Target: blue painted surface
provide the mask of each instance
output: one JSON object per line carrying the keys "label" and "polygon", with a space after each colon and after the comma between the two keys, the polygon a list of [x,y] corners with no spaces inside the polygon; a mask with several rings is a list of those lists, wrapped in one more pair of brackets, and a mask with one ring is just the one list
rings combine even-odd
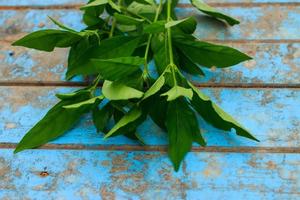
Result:
{"label": "blue painted surface", "polygon": [[[214,83],[291,83],[296,84],[300,82],[300,73],[296,73],[300,65],[300,47],[299,43],[279,44],[270,44],[266,43],[252,44],[229,44],[226,44],[232,46],[250,54],[254,59],[252,61],[246,62],[230,68],[224,69],[209,69],[203,68],[206,75],[205,77],[188,77],[193,81],[201,83],[205,83],[209,82]],[[0,80],[19,81],[64,81],[65,77],[64,73],[66,70],[68,49],[58,49],[51,53],[45,53],[20,47],[12,47],[7,43],[1,43],[4,45],[0,46],[0,54],[3,58],[0,62]],[[82,80],[79,76],[72,81],[77,81]],[[10,55],[12,51],[15,55]],[[152,65],[151,70],[155,69]]]}
{"label": "blue painted surface", "polygon": [[[298,199],[300,195],[300,155],[290,153],[227,153],[223,152],[213,153],[197,152],[189,153],[180,171],[175,173],[166,155],[160,152],[112,151],[108,151],[74,150],[28,150],[13,156],[11,149],[0,149],[0,199],[92,199],[171,199],[196,199],[226,199],[261,199],[265,200]],[[249,53],[256,59],[226,70],[205,70],[207,76],[201,79],[193,77],[193,81],[202,82],[229,83],[278,83],[283,84],[300,83],[300,59],[299,44],[291,40],[300,40],[300,5],[283,3],[299,3],[299,0],[206,0],[210,3],[231,3],[222,5],[218,8],[242,20],[242,25],[227,29],[222,25],[199,15],[193,8],[178,8],[181,16],[195,15],[201,25],[197,30],[197,35],[202,38],[211,40],[218,39],[229,45],[231,40],[237,40],[233,46]],[[214,145],[232,147],[248,146],[255,152],[255,147],[299,147],[300,143],[300,89],[231,89],[202,89],[225,110],[232,115],[260,139],[262,143],[256,143],[237,137],[233,133],[226,133],[215,129],[199,119],[202,131],[210,146]],[[34,9],[23,10],[1,9],[0,14],[0,81],[60,81],[64,79],[66,50],[58,50],[51,55],[17,47],[9,47],[9,43],[27,33],[44,28],[53,28],[46,16],[49,15],[78,30],[84,27],[81,21],[81,13],[73,9],[38,10]],[[0,91],[0,142],[17,142],[47,111],[56,101],[53,93],[73,90],[73,88],[56,87],[17,87],[1,86]],[[123,137],[117,137],[103,142],[101,134],[97,134],[93,128],[90,116],[86,115],[76,127],[63,136],[51,143],[58,144],[77,144],[90,145],[103,144],[121,146],[134,143]],[[81,4],[85,0],[10,0],[0,0],[0,6],[38,6]],[[139,130],[149,144],[154,145],[166,144],[166,137],[149,119]],[[248,44],[243,41],[251,39],[257,42]],[[251,3],[269,3],[270,5],[251,4]],[[272,40],[269,44],[262,40]]]}
{"label": "blue painted surface", "polygon": [[[262,142],[258,143],[236,136],[234,132],[230,133],[218,130],[212,127],[199,118],[200,125],[209,146],[219,145],[217,146],[281,146],[298,147],[300,144],[299,134],[300,130],[300,109],[299,105],[300,97],[300,90],[296,89],[292,90],[282,89],[273,90],[269,89],[201,89],[208,95],[227,112],[239,121],[243,125],[249,129]],[[38,121],[42,118],[49,108],[54,105],[57,100],[54,94],[57,92],[66,92],[71,90],[71,88],[58,88],[32,87],[22,92],[23,88],[17,87],[11,87],[9,88],[0,88],[0,100],[3,102],[0,111],[0,142],[18,142],[27,131]],[[91,117],[88,114],[77,126],[62,137],[54,141],[54,143],[63,144],[71,143],[92,145],[97,144],[136,144],[121,136],[106,140],[102,139],[103,135],[97,133],[92,123]],[[166,144],[166,136],[151,120],[147,120],[139,130],[139,131],[149,145]]]}
{"label": "blue painted surface", "polygon": [[[9,0],[11,1],[4,0],[0,0],[0,6],[33,6],[31,5],[40,6],[59,5],[78,4],[83,4],[87,2],[87,0],[42,0],[44,1],[38,0]],[[207,0],[204,2],[211,3],[267,3],[271,2],[270,0]],[[272,2],[273,3],[288,3],[292,1],[289,0],[272,0]],[[180,0],[180,3],[189,3],[189,1],[187,0]],[[293,0],[292,2],[300,2],[299,0]]]}
{"label": "blue painted surface", "polygon": [[[297,28],[299,26],[300,10],[300,6],[269,6],[267,7],[222,7],[222,11],[229,13],[234,17],[241,20],[242,22],[239,26],[229,27],[226,28],[223,23],[219,23],[206,17],[193,8],[179,8],[177,9],[179,17],[196,16],[199,23],[196,33],[200,39],[217,39],[224,40],[228,39],[232,40],[255,39],[299,39],[300,34]],[[82,13],[77,10],[49,10],[0,10],[0,18],[2,18],[0,25],[0,36],[5,37],[11,37],[16,34],[27,33],[45,28],[52,28],[56,26],[47,18],[50,16],[77,30],[84,28],[84,24],[80,23]],[[281,13],[279,15],[275,13]]]}
{"label": "blue painted surface", "polygon": [[[142,199],[148,200],[157,199],[175,200],[190,199],[194,200],[207,199],[215,200],[240,199],[246,199],[253,200],[262,199],[266,200],[295,199],[299,198],[299,178],[300,170],[299,165],[300,155],[292,154],[242,154],[220,153],[189,153],[181,171],[177,173],[173,172],[166,155],[156,152],[126,152],[88,151],[50,151],[44,150],[23,152],[14,156],[11,150],[0,150],[0,170],[7,173],[0,175],[3,180],[0,184],[0,199],[7,197],[13,197],[13,199],[21,199],[25,198],[34,199],[110,199],[131,199],[135,200]],[[47,171],[48,175],[44,177],[40,176],[41,171]]]}

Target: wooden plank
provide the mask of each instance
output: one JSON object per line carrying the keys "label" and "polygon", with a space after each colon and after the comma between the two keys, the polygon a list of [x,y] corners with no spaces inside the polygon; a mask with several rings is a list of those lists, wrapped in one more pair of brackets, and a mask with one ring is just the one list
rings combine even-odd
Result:
{"label": "wooden plank", "polygon": [[117,152],[95,151],[56,151],[42,150],[28,151],[13,155],[11,150],[0,150],[0,191],[0,199],[29,199],[33,198],[38,199],[137,199],[176,199],[210,199],[214,200],[225,199],[262,199],[266,200],[297,199],[300,195],[299,190],[300,154],[245,154],[223,153],[191,153],[187,156],[182,168],[178,173],[174,172],[166,155],[158,152]]}
{"label": "wooden plank", "polygon": [[[9,0],[11,1],[4,0],[0,0],[0,6],[43,6],[62,5],[71,5],[69,4],[75,5],[79,5],[84,4],[88,1],[86,0],[42,0],[44,1],[36,0]],[[270,3],[268,4],[277,3],[291,3],[291,2],[295,3],[300,2],[299,0],[292,0],[294,1],[286,0],[207,0],[204,2],[211,4],[230,3],[255,3],[253,4],[262,3]],[[180,3],[189,3],[189,1],[187,0],[180,0]]]}
{"label": "wooden plank", "polygon": [[[300,143],[300,139],[299,135],[300,129],[300,109],[299,105],[300,97],[300,89],[249,89],[216,88],[212,89],[201,89],[226,111],[236,118],[239,122],[249,129],[262,142],[258,143],[236,136],[233,132],[229,133],[215,129],[201,119],[199,119],[200,126],[209,146],[246,147],[299,147]],[[75,89],[74,88],[36,87],[0,87],[0,143],[17,143],[22,137],[47,111],[57,100],[54,95],[57,92],[67,92]],[[136,145],[136,143],[128,140],[122,136],[115,137],[108,140],[103,140],[101,135],[95,132],[90,115],[86,115],[76,127],[63,136],[52,142],[55,144],[71,144],[94,145]],[[151,120],[147,120],[139,129],[139,133],[146,141],[147,145],[162,145],[166,144],[166,136]]]}
{"label": "wooden plank", "polygon": [[[232,46],[245,52],[252,56],[254,60],[240,64],[231,68],[223,69],[204,69],[206,76],[204,77],[188,77],[192,80],[198,83],[219,83],[223,84],[228,83],[233,83],[237,84],[244,83],[251,83],[260,84],[269,83],[292,84],[296,84],[300,82],[300,74],[298,73],[298,66],[300,66],[300,61],[299,57],[300,53],[300,43],[273,44],[267,43],[226,43],[226,45]],[[68,50],[66,49],[58,49],[53,52],[49,53],[34,50],[30,50],[22,47],[12,47],[8,42],[0,42],[0,83],[4,81],[37,81],[50,82],[65,81],[65,75]],[[72,80],[81,82],[82,78],[78,77]],[[151,69],[154,74],[154,68],[152,65]]]}
{"label": "wooden plank", "polygon": [[[229,13],[242,21],[241,25],[229,28],[220,23],[203,16],[196,9],[190,8],[182,8],[178,9],[178,14],[180,17],[191,16],[196,16],[200,25],[195,33],[202,39],[217,40],[292,40],[299,41],[300,35],[298,28],[300,16],[300,6],[289,5],[285,6],[281,5],[269,5],[271,6],[257,7],[222,7],[222,9],[225,13]],[[14,40],[18,36],[43,28],[51,28],[55,27],[47,17],[51,16],[57,19],[63,23],[77,30],[84,28],[84,26],[81,22],[81,17],[82,13],[80,11],[71,9],[51,10],[39,10],[32,9],[28,10],[0,10],[0,36],[5,40]]]}

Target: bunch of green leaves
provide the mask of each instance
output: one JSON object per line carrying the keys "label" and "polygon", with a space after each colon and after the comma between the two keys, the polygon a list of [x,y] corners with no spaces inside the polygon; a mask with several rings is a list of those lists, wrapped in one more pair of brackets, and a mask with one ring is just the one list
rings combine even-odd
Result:
{"label": "bunch of green leaves", "polygon": [[[60,101],[27,133],[18,145],[15,152],[40,146],[62,135],[76,123],[84,113],[92,112],[93,120],[98,132],[103,132],[106,139],[120,134],[144,144],[143,140],[136,130],[149,116],[168,135],[168,154],[177,172],[184,157],[191,149],[194,142],[202,146],[206,145],[198,124],[197,115],[215,127],[227,131],[234,129],[237,135],[258,141],[241,125],[214,103],[188,80],[184,74],[205,76],[202,68],[218,67],[222,68],[229,67],[250,59],[247,55],[233,48],[201,41],[193,35],[197,27],[197,21],[192,17],[177,19],[175,9],[178,0],[160,0],[158,3],[152,0],[90,0],[86,5],[80,8],[83,12],[83,21],[87,27],[79,32],[72,29],[51,18],[50,18],[60,29],[50,29],[33,32],[12,44],[49,52],[57,47],[70,48],[66,78],[70,79],[75,76],[92,76],[96,79],[87,87],[67,94],[56,94]],[[239,24],[239,21],[218,11],[199,0],[191,0],[192,5],[205,14],[230,25]],[[149,75],[149,63],[154,59],[156,75]],[[110,122],[114,122],[113,126],[109,126]]]}

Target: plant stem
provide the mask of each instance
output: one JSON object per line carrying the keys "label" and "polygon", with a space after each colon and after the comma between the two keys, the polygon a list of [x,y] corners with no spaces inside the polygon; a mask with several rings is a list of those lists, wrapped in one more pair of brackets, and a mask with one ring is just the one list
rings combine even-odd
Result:
{"label": "plant stem", "polygon": [[[168,47],[169,57],[169,61],[171,68],[173,79],[174,84],[176,87],[177,83],[176,74],[175,72],[177,69],[176,65],[174,63],[173,51],[172,44],[172,38],[171,27],[167,28],[167,39]],[[168,22],[172,21],[171,14],[171,8],[172,0],[167,0],[167,22]]]}
{"label": "plant stem", "polygon": [[[115,29],[116,23],[116,18],[113,18],[111,29],[110,34],[109,32],[109,37],[112,37]],[[122,0],[118,0],[118,6],[121,6],[122,2]]]}
{"label": "plant stem", "polygon": [[[171,65],[174,65],[173,51],[172,46],[172,39],[171,28],[169,28],[171,27],[167,28],[167,34],[168,46],[169,56],[169,60]],[[171,14],[171,6],[172,0],[167,0],[167,22],[168,22],[172,21]]]}
{"label": "plant stem", "polygon": [[[143,73],[147,76],[149,76],[148,63],[147,63],[149,51],[152,37],[153,37],[153,34],[150,34],[148,38],[147,44],[144,57],[145,61],[144,65],[144,69]],[[157,8],[155,17],[153,22],[156,22],[158,19],[160,13],[162,9],[163,1],[164,0],[160,0],[159,3],[158,7]]]}

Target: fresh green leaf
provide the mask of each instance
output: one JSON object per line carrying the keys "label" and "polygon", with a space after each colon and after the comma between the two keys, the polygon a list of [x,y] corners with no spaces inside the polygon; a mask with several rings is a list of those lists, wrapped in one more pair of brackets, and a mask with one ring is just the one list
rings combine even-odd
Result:
{"label": "fresh green leaf", "polygon": [[71,50],[68,61],[68,65],[67,78],[69,79],[74,76],[79,74],[84,75],[92,74],[97,73],[91,62],[91,58],[107,59],[130,56],[138,45],[141,37],[131,36],[115,36],[115,37],[103,40],[99,46],[96,44],[90,44],[84,41],[81,43],[71,48]]}
{"label": "fresh green leaf", "polygon": [[[174,26],[179,26],[177,25],[184,24],[185,22],[189,22],[190,23],[191,21],[195,22],[195,19],[192,17],[187,17],[189,18],[185,18],[180,20],[176,20],[165,23],[165,28],[170,28]],[[193,24],[195,24],[194,22]]]}
{"label": "fresh green leaf", "polygon": [[78,32],[64,25],[53,18],[49,16],[48,16],[51,21],[60,28],[65,30],[68,31],[76,33]]}
{"label": "fresh green leaf", "polygon": [[150,24],[148,24],[144,25],[143,30],[144,33],[152,34],[157,33],[163,32],[165,31],[165,27],[166,21],[164,20],[160,20],[162,21],[157,21]]}
{"label": "fresh green leaf", "polygon": [[96,96],[98,97],[94,97],[90,99],[85,100],[81,102],[76,103],[64,106],[63,107],[63,108],[68,109],[77,109],[84,106],[91,105],[96,105],[100,103],[100,101],[105,97],[101,96]]}
{"label": "fresh green leaf", "polygon": [[92,66],[89,70],[89,72],[93,74],[98,73],[104,78],[104,79],[113,81],[121,79],[126,77],[138,71],[142,73],[140,69],[140,67],[144,62],[144,58],[136,57],[119,57],[121,58],[103,59],[92,59]]}
{"label": "fresh green leaf", "polygon": [[125,132],[124,135],[125,136],[130,139],[136,141],[138,141],[140,144],[145,145],[145,141],[144,140],[136,131],[136,130],[129,132]]}
{"label": "fresh green leaf", "polygon": [[117,23],[127,25],[138,25],[144,22],[146,20],[142,19],[141,19],[125,15],[117,13],[115,13],[114,16],[117,21]]}
{"label": "fresh green leaf", "polygon": [[194,62],[199,64],[205,67],[209,67],[209,68],[214,66],[223,68],[235,65],[241,62],[252,59],[249,56],[237,50],[227,46],[217,45],[201,41],[191,40],[190,38],[186,38],[175,38],[175,44],[185,55],[187,57]]}
{"label": "fresh green leaf", "polygon": [[108,99],[113,100],[125,100],[135,98],[140,98],[143,96],[143,92],[140,91],[122,84],[116,83],[118,82],[105,81],[103,85],[102,92],[104,96]]}
{"label": "fresh green leaf", "polygon": [[91,95],[91,90],[90,92],[89,88],[83,88],[85,89],[81,89],[74,92],[62,94],[62,93],[55,94],[57,95],[55,96],[61,100],[68,100],[76,98],[80,96],[86,96],[88,99]]}
{"label": "fresh green leaf", "polygon": [[198,126],[197,120],[195,114],[188,105],[185,99],[179,98],[169,103],[168,107],[166,124],[168,132],[169,143],[168,148],[168,153],[176,171],[178,171],[181,162],[185,156],[191,149],[193,141],[197,138],[197,142],[201,136]]}
{"label": "fresh green leaf", "polygon": [[165,80],[164,73],[160,75],[160,76],[154,83],[145,93],[143,99],[144,100],[151,96],[155,94],[162,88],[165,83]]}
{"label": "fresh green leaf", "polygon": [[108,0],[108,4],[112,7],[111,8],[119,12],[121,12],[121,10],[120,6],[119,6],[112,1],[113,0]]}
{"label": "fresh green leaf", "polygon": [[161,94],[161,96],[167,96],[167,101],[172,101],[178,98],[183,96],[184,97],[188,97],[186,98],[192,99],[193,95],[193,91],[190,89],[189,89],[182,87],[178,86],[174,86],[174,87],[170,89],[170,90],[165,93]]}
{"label": "fresh green leaf", "polygon": [[[89,7],[84,8],[83,21],[88,27],[88,29],[93,28],[93,29],[97,29],[102,27],[102,25],[106,23],[100,16],[103,12],[105,7],[105,4],[101,5]],[[90,0],[89,3],[92,3],[96,0]]]}
{"label": "fresh green leaf", "polygon": [[179,50],[177,49],[179,63],[179,67],[184,71],[190,74],[195,75],[199,75],[203,76],[205,75],[204,73],[198,65],[192,61],[192,60]]}
{"label": "fresh green leaf", "polygon": [[91,2],[85,5],[80,8],[82,10],[84,10],[88,8],[95,7],[109,3],[108,2],[108,0],[94,0],[96,1],[91,1]]}
{"label": "fresh green leaf", "polygon": [[165,70],[169,63],[168,58],[168,52],[166,48],[165,47],[165,41],[166,37],[164,33],[161,33],[153,35],[151,44],[151,48],[154,54],[154,58],[155,64],[156,69],[159,74],[162,74]]}
{"label": "fresh green leaf", "polygon": [[206,4],[201,0],[190,0],[192,4],[202,12],[212,17],[222,20],[226,21],[228,24],[232,26],[240,23],[239,21],[231,17],[221,13],[222,12],[219,12],[214,8]]}
{"label": "fresh green leaf", "polygon": [[133,122],[139,118],[142,114],[142,112],[141,110],[137,108],[134,108],[131,110],[121,118],[111,130],[106,134],[104,138],[107,138],[113,136],[118,130],[127,125]]}
{"label": "fresh green leaf", "polygon": [[93,118],[93,122],[97,130],[97,132],[107,132],[107,126],[112,116],[113,112],[113,108],[110,103],[107,103],[102,109],[96,108],[93,110],[92,114]]}
{"label": "fresh green leaf", "polygon": [[[193,34],[195,31],[197,27],[197,22],[195,18],[193,17],[189,17],[185,19],[185,20],[175,26],[178,28],[182,31],[187,34]],[[174,31],[173,29],[172,33]]]}
{"label": "fresh green leaf", "polygon": [[156,124],[162,129],[165,131],[166,131],[166,126],[165,124],[167,112],[168,102],[163,99],[158,92],[157,94],[153,95],[146,99],[142,102],[143,108],[149,115],[154,122]]}
{"label": "fresh green leaf", "polygon": [[227,131],[230,131],[233,127],[236,131],[236,134],[256,141],[260,141],[251,135],[249,131],[248,131],[241,125],[232,117],[221,109],[221,108],[211,101],[209,98],[196,88],[190,83],[189,84],[191,88],[192,88],[194,93],[193,98],[191,102],[196,111],[201,115],[203,119],[217,128]]}
{"label": "fresh green leaf", "polygon": [[82,101],[87,97],[83,96],[78,96],[77,98],[69,100],[62,100],[51,109],[47,113],[42,120],[41,120],[30,130],[28,132],[22,139],[17,146],[14,152],[15,153],[28,149],[35,148],[40,146],[60,136],[72,127],[79,120],[80,116],[89,110],[91,106],[84,106],[77,109],[68,110],[63,108],[64,106],[76,103]]}
{"label": "fresh green leaf", "polygon": [[[143,16],[151,14],[154,16],[156,11],[156,7],[155,4],[150,5],[146,5],[141,3],[136,2],[132,2],[127,8],[127,10],[131,13],[135,14],[136,15],[141,15]],[[154,20],[149,19],[152,21]]]}
{"label": "fresh green leaf", "polygon": [[17,41],[12,44],[14,46],[22,46],[35,49],[49,52],[54,50],[55,47],[69,47],[76,43],[77,42],[82,38],[80,35],[73,32],[60,30],[55,30],[50,29],[46,30],[42,30],[34,32],[29,34]]}

